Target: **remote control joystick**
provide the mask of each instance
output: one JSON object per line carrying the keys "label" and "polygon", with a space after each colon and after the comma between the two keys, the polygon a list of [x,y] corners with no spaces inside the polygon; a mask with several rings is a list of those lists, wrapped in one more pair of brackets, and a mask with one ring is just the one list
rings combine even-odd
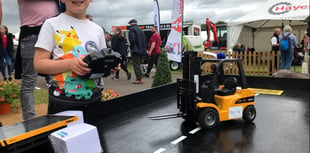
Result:
{"label": "remote control joystick", "polygon": [[122,59],[120,54],[116,52],[109,48],[105,48],[98,52],[93,52],[87,55],[83,60],[84,62],[88,64],[88,68],[92,69],[91,70],[91,72],[83,76],[80,76],[81,78],[86,79],[96,79],[109,76],[110,74],[111,69],[113,69],[120,63]]}

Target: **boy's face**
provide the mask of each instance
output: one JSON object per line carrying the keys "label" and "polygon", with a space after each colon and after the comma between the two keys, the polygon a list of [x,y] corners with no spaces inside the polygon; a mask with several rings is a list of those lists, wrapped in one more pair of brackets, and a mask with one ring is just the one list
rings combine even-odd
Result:
{"label": "boy's face", "polygon": [[72,16],[80,15],[84,15],[85,17],[85,14],[90,2],[94,1],[92,0],[61,0],[62,2],[66,4],[66,13],[67,13]]}

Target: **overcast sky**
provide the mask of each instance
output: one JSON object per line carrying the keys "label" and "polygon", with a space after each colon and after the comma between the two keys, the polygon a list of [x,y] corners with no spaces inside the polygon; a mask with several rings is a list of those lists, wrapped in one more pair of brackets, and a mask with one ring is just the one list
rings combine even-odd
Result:
{"label": "overcast sky", "polygon": [[[153,17],[152,19],[153,11],[153,0],[93,0],[88,9],[87,13],[93,15],[95,22],[109,30],[111,30],[111,25],[127,25],[127,23],[131,18],[135,18],[138,20],[138,24],[153,24]],[[184,0],[185,10],[184,14],[185,18],[183,21],[192,20],[196,23],[204,23],[207,17],[211,19],[211,21],[216,22],[220,20],[224,21],[228,21],[242,16],[252,11],[268,0]],[[3,19],[2,24],[7,25],[11,33],[19,32],[19,21],[17,0],[1,0],[3,9]],[[172,0],[159,0],[160,9],[161,23],[171,23],[171,14]]]}

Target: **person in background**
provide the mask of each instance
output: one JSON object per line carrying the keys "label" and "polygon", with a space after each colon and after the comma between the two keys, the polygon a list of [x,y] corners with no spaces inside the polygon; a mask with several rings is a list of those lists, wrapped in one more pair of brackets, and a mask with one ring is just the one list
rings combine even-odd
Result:
{"label": "person in background", "polygon": [[[126,40],[122,34],[122,30],[120,28],[116,28],[112,30],[115,32],[111,42],[112,50],[113,50],[121,54],[122,58],[121,64],[121,68],[126,72],[127,76],[127,80],[130,80],[131,78],[131,73],[128,71],[127,66],[127,50],[128,48]],[[120,71],[117,71],[115,76],[111,79],[118,80],[120,79],[119,72]]]}
{"label": "person in background", "polygon": [[[275,52],[275,54],[278,54],[279,48],[279,35],[281,34],[281,30],[280,28],[276,28],[275,27],[274,32],[272,36],[270,42],[271,40],[272,49],[271,47],[271,52]],[[277,58],[275,55],[274,62],[275,60],[274,68],[277,69],[277,65],[278,61],[277,62]],[[273,75],[271,74],[272,72],[272,62],[270,65],[270,75]]]}
{"label": "person in background", "polygon": [[[280,52],[281,56],[280,61],[280,70],[283,69],[285,69],[290,70],[293,58],[294,52],[294,50],[297,44],[297,41],[295,36],[292,32],[292,30],[291,26],[287,25],[284,28],[283,32],[284,32],[283,34],[279,36],[280,48]],[[281,43],[285,40],[286,36],[288,41],[290,41],[287,43],[291,45],[288,46],[289,48],[288,52],[285,52],[283,49],[283,45],[285,44]]]}
{"label": "person in background", "polygon": [[275,27],[274,32],[272,36],[270,41],[271,41],[272,48],[271,51],[277,51],[275,52],[279,51],[279,36],[281,33],[281,29],[280,28],[276,28]]}
{"label": "person in background", "polygon": [[129,36],[130,48],[131,52],[131,56],[136,77],[136,81],[133,82],[133,84],[143,84],[144,82],[142,77],[141,61],[144,55],[147,55],[146,48],[146,41],[144,33],[141,29],[137,24],[137,20],[135,19],[133,19],[129,21],[128,24],[130,24]]}
{"label": "person in background", "polygon": [[[0,33],[1,37],[0,44],[0,69],[3,76],[4,80],[7,80],[8,77],[9,82],[10,81],[13,79],[12,76],[12,57],[14,52],[13,45],[13,36],[12,34],[8,32],[8,28],[6,26],[2,25],[0,27]],[[8,76],[7,78],[6,75],[6,71],[5,73],[6,67],[7,65],[7,72]]]}
{"label": "person in background", "polygon": [[93,16],[88,14],[86,14],[86,18],[91,21],[93,21]]}
{"label": "person in background", "polygon": [[51,17],[58,15],[60,10],[59,1],[51,0],[37,1],[31,0],[18,0],[19,11],[20,21],[21,25],[20,26],[19,46],[17,50],[15,66],[15,79],[22,79],[22,85],[20,95],[22,109],[23,115],[23,119],[27,120],[35,117],[36,114],[34,108],[34,91],[37,79],[37,73],[34,68],[34,46],[36,41],[42,25],[45,20]]}
{"label": "person in background", "polygon": [[244,45],[243,45],[239,42],[238,42],[233,49],[233,51],[238,52],[240,55],[240,53],[244,53],[245,49]]}
{"label": "person in background", "polygon": [[154,63],[156,67],[159,57],[161,53],[161,47],[160,49],[161,43],[161,37],[158,33],[158,29],[157,26],[153,26],[152,29],[152,33],[153,33],[148,44],[148,48],[147,52],[150,57],[148,64],[147,71],[145,75],[145,77],[149,77],[151,71],[153,66]]}
{"label": "person in background", "polygon": [[105,36],[106,44],[107,48],[111,48],[112,46],[111,41],[112,37],[110,33],[106,32],[105,31]]}

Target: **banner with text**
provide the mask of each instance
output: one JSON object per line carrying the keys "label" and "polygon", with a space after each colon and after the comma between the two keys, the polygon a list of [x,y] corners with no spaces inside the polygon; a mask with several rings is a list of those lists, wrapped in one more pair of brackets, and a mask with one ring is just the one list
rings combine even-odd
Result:
{"label": "banner with text", "polygon": [[181,57],[182,39],[182,35],[183,9],[183,1],[185,0],[175,0],[173,1],[172,18],[172,22],[171,27],[172,25],[171,31],[168,37],[167,42],[165,46],[165,48],[167,51],[169,60],[177,62],[181,62]]}
{"label": "banner with text", "polygon": [[153,7],[154,21],[154,26],[155,24],[158,28],[158,32],[160,35],[160,12],[159,5],[157,0],[154,0],[154,6],[153,4],[154,9]]}

